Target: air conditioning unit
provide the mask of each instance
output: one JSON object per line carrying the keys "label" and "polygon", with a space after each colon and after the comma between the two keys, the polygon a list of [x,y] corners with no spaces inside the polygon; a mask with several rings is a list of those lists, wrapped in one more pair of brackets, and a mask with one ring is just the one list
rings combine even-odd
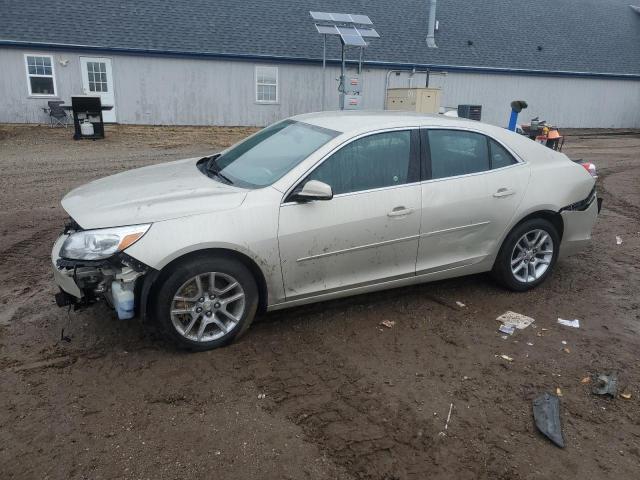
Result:
{"label": "air conditioning unit", "polygon": [[481,118],[482,105],[458,105],[458,117],[463,118],[472,119],[480,122]]}
{"label": "air conditioning unit", "polygon": [[387,89],[386,110],[394,110],[427,113],[439,113],[442,90],[433,88],[391,88]]}

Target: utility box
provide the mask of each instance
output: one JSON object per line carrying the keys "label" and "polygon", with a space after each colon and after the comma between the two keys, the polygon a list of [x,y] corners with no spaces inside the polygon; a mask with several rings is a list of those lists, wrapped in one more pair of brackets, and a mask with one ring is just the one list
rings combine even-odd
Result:
{"label": "utility box", "polygon": [[342,110],[358,110],[362,109],[362,99],[361,95],[341,94]]}
{"label": "utility box", "polygon": [[480,121],[481,119],[482,105],[458,105],[458,117]]}
{"label": "utility box", "polygon": [[392,88],[387,89],[386,110],[393,110],[408,111],[426,113],[439,113],[442,90],[434,88]]}
{"label": "utility box", "polygon": [[345,80],[344,90],[346,94],[350,95],[357,94],[361,94],[362,92],[361,78],[356,74],[346,75]]}

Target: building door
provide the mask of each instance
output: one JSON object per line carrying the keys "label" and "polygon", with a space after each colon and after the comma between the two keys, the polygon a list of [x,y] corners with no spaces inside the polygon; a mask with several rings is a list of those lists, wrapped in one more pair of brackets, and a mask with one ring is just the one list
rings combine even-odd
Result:
{"label": "building door", "polygon": [[101,97],[101,102],[103,106],[112,106],[112,110],[103,110],[103,120],[106,122],[116,122],[116,110],[114,92],[111,59],[107,58],[84,57],[80,57],[83,85],[83,93],[86,95],[97,95]]}

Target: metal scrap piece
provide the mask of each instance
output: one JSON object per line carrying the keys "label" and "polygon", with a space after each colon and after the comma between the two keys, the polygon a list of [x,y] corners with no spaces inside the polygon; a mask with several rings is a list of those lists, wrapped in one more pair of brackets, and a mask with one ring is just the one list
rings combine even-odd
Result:
{"label": "metal scrap piece", "polygon": [[597,395],[609,395],[615,398],[617,394],[618,388],[618,383],[617,372],[612,372],[609,374],[600,374],[597,376],[596,383],[593,389],[593,393]]}
{"label": "metal scrap piece", "polygon": [[560,417],[560,403],[558,397],[551,394],[545,393],[533,399],[533,412],[535,423],[537,428],[556,445],[561,448],[565,446],[561,428]]}

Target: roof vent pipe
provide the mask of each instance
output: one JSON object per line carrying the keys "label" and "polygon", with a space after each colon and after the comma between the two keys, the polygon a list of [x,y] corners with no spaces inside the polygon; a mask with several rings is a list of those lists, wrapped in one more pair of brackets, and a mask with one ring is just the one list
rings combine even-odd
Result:
{"label": "roof vent pipe", "polygon": [[437,48],[435,40],[436,13],[437,0],[430,0],[429,3],[428,29],[428,34],[426,40],[428,48]]}

